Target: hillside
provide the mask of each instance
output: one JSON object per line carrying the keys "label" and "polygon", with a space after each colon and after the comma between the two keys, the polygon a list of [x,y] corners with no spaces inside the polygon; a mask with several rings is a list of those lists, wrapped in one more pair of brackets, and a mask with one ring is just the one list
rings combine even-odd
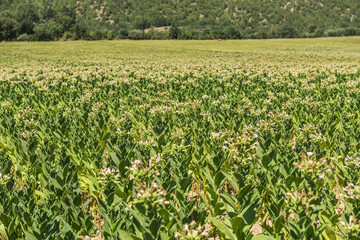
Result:
{"label": "hillside", "polygon": [[0,40],[47,40],[70,39],[121,39],[125,38],[140,39],[167,39],[171,38],[184,39],[251,38],[286,38],[355,35],[360,35],[360,21],[359,17],[360,1],[344,0],[323,1],[305,0],[231,0],[227,1],[217,0],[184,0],[88,0],[2,0],[0,4]]}

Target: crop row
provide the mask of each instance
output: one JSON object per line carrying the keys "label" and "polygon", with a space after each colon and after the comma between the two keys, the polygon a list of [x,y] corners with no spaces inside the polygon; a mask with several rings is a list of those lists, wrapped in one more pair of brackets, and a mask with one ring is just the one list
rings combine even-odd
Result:
{"label": "crop row", "polygon": [[133,71],[129,69],[99,69],[95,67],[72,68],[49,71],[3,72],[0,86],[0,239],[209,239],[358,239],[360,235],[360,189],[359,185],[360,167],[360,72],[342,73],[325,70],[294,74],[285,71],[272,74],[244,70],[224,73],[203,69],[182,74],[162,67],[156,71]]}

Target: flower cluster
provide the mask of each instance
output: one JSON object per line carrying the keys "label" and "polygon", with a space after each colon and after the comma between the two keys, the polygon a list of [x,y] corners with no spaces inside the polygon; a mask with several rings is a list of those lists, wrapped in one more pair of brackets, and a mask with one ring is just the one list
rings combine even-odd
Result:
{"label": "flower cluster", "polygon": [[338,219],[341,226],[347,226],[347,228],[348,228],[350,232],[358,233],[360,229],[360,220],[358,220],[355,216],[351,215],[349,218],[348,224],[346,224],[346,222],[342,219],[340,218]]}
{"label": "flower cluster", "polygon": [[191,228],[188,224],[184,224],[181,232],[175,232],[175,233],[174,237],[179,239],[182,240],[191,240],[204,239],[208,237],[208,233],[205,229],[205,228],[200,225],[196,228],[195,229],[191,229]]}
{"label": "flower cluster", "polygon": [[347,186],[342,188],[344,195],[342,195],[346,198],[355,199],[359,200],[360,198],[360,187],[357,185],[352,184],[354,183],[348,183]]}
{"label": "flower cluster", "polygon": [[[133,127],[129,133],[133,136],[134,142],[142,146],[147,147],[155,146],[155,143],[151,129],[148,129],[143,126],[136,126],[138,127]],[[120,129],[116,132],[121,133],[121,131]]]}
{"label": "flower cluster", "polygon": [[162,157],[161,153],[153,156],[149,159],[148,163],[144,165],[140,160],[136,160],[132,162],[130,167],[125,167],[129,172],[129,179],[132,180],[142,181],[145,180],[152,178],[155,176],[159,176],[160,174],[159,169],[158,171]]}
{"label": "flower cluster", "polygon": [[360,158],[359,156],[354,154],[353,156],[349,156],[345,157],[345,162],[350,165],[355,165],[356,167],[360,167]]}
{"label": "flower cluster", "polygon": [[33,137],[37,137],[38,136],[37,132],[33,129],[29,130],[25,130],[22,134],[21,132],[21,136],[25,139],[28,139]]}
{"label": "flower cluster", "polygon": [[127,120],[123,117],[119,118],[114,117],[110,117],[109,119],[109,123],[112,128],[116,133],[116,134],[123,135],[123,132],[121,127],[120,126]]}
{"label": "flower cluster", "polygon": [[276,113],[270,112],[267,114],[269,118],[270,117],[274,122],[280,123],[285,121],[288,120],[292,119],[293,116],[292,115],[287,113],[288,112],[282,111],[284,112],[278,112]]}
{"label": "flower cluster", "polygon": [[[83,103],[88,102],[90,102],[92,95],[92,93],[90,92],[84,92],[86,93],[79,98],[79,102]],[[74,91],[76,91],[76,88],[74,88]]]}
{"label": "flower cluster", "polygon": [[109,167],[107,168],[101,168],[99,172],[99,178],[100,182],[118,182],[121,176],[120,175],[119,170]]}
{"label": "flower cluster", "polygon": [[326,173],[330,171],[330,168],[327,162],[327,158],[322,158],[318,159],[315,157],[314,152],[307,152],[306,154],[302,153],[300,155],[301,161],[295,162],[292,164],[294,165],[300,169],[300,171],[306,174],[315,175],[320,178],[324,178]]}
{"label": "flower cluster", "polygon": [[285,197],[289,205],[294,208],[299,210],[299,212],[305,211],[307,214],[314,209],[319,199],[316,196],[313,192],[306,192],[303,188],[300,192],[297,190],[290,192],[286,193]]}
{"label": "flower cluster", "polygon": [[28,106],[29,107],[23,108],[25,109],[20,109],[20,112],[19,113],[15,115],[15,119],[19,121],[21,121],[21,120],[33,117],[36,113],[37,112],[32,109],[32,108]]}
{"label": "flower cluster", "polygon": [[0,185],[2,185],[6,183],[10,178],[11,177],[7,175],[3,175],[0,171]]}
{"label": "flower cluster", "polygon": [[29,120],[27,119],[25,119],[24,122],[25,126],[31,126],[29,127],[33,126],[32,127],[39,125],[39,122],[35,121],[33,118]]}
{"label": "flower cluster", "polygon": [[139,145],[146,146],[146,147],[155,146],[155,142],[154,139],[150,139],[152,140],[144,140],[146,141],[140,140],[138,143]]}
{"label": "flower cluster", "polygon": [[135,187],[135,191],[132,195],[133,199],[130,205],[141,203],[146,203],[145,207],[147,207],[150,205],[154,207],[155,206],[159,204],[164,205],[164,204],[168,204],[171,203],[165,199],[167,198],[165,198],[167,194],[166,190],[164,190],[162,186],[159,186],[156,182],[152,182],[149,186],[146,182],[141,182],[140,185]]}
{"label": "flower cluster", "polygon": [[246,161],[251,160],[255,157],[256,153],[256,149],[258,148],[258,142],[257,140],[258,136],[256,132],[258,128],[256,128],[251,125],[245,125],[241,131],[241,133],[239,133],[225,129],[218,132],[211,132],[210,138],[215,141],[221,141],[222,147],[227,152],[231,155],[233,159],[239,159],[242,161]]}
{"label": "flower cluster", "polygon": [[176,139],[181,140],[181,142],[184,142],[185,140],[184,135],[184,131],[183,133],[182,129],[180,129],[176,130],[177,131],[171,133],[171,139],[175,140]]}
{"label": "flower cluster", "polygon": [[94,104],[92,108],[92,110],[89,114],[89,117],[94,117],[99,113],[105,108],[104,103],[100,102],[98,102]]}
{"label": "flower cluster", "polygon": [[149,110],[150,114],[163,114],[170,113],[170,114],[174,112],[174,108],[170,106],[166,106],[164,105],[162,106],[155,106]]}
{"label": "flower cluster", "polygon": [[43,85],[43,86],[37,89],[40,91],[44,91],[45,92],[49,90],[49,87],[47,85]]}
{"label": "flower cluster", "polygon": [[326,137],[322,135],[324,134],[320,133],[315,132],[315,133],[309,135],[310,141],[311,142],[316,142],[314,143],[318,142],[319,143],[327,141],[327,137]]}
{"label": "flower cluster", "polygon": [[271,120],[260,120],[256,125],[257,128],[262,130],[263,131],[269,131],[278,127],[276,123],[270,119]]}
{"label": "flower cluster", "polygon": [[7,101],[3,102],[1,104],[2,109],[3,108],[10,108],[12,106],[11,102]]}
{"label": "flower cluster", "polygon": [[215,140],[218,140],[226,138],[226,139],[231,138],[233,138],[235,134],[235,132],[227,130],[228,129],[224,129],[217,132],[211,132],[211,136],[210,137]]}

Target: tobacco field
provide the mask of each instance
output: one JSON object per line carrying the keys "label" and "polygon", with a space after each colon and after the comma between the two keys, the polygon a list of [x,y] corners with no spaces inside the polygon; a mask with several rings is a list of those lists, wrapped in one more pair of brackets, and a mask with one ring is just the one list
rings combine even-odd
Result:
{"label": "tobacco field", "polygon": [[147,239],[250,239],[259,240],[282,239],[360,239],[360,37],[346,38],[299,40],[215,41],[154,41],[11,43],[0,43],[0,239],[121,239],[128,240]]}

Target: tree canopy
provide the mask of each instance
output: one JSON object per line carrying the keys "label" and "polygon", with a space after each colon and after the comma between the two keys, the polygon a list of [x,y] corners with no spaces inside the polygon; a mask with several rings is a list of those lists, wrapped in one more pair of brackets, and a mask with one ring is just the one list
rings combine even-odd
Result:
{"label": "tree canopy", "polygon": [[323,1],[303,0],[230,0],[227,1],[215,0],[107,0],[4,0],[0,2],[0,40],[34,40],[85,39],[89,40],[122,38],[143,39],[211,39],[224,38],[228,39],[251,38],[286,38],[332,36],[360,35],[360,21],[359,17],[360,1],[344,0]]}

